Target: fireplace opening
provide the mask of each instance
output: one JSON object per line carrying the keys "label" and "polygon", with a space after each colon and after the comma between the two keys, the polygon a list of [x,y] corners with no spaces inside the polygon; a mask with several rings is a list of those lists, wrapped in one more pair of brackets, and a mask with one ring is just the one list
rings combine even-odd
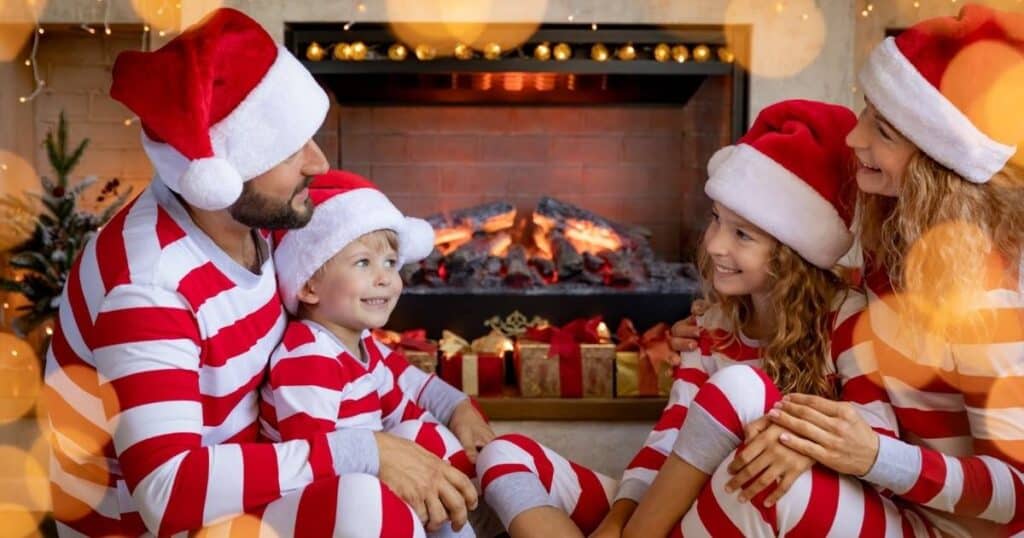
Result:
{"label": "fireplace opening", "polygon": [[[738,58],[749,58],[745,28],[726,29],[706,26],[661,27],[604,25],[595,32],[588,26],[543,25],[523,44],[489,60],[481,50],[463,57],[417,57],[419,43],[403,43],[384,27],[361,23],[347,31],[339,24],[287,24],[286,43],[330,93],[333,103],[327,120],[316,138],[333,165],[370,177],[404,213],[429,219],[437,234],[435,252],[425,261],[402,268],[406,291],[389,325],[395,328],[451,329],[471,337],[485,331],[479,321],[518,310],[559,323],[600,313],[613,327],[624,316],[643,326],[684,317],[698,288],[692,262],[709,207],[702,190],[711,153],[736,139],[746,124],[747,74]],[[539,59],[537,48],[565,45],[565,60]],[[356,46],[363,52],[360,60],[335,51]],[[399,45],[407,52],[401,59],[391,54]],[[662,58],[666,49],[686,56]],[[609,53],[598,61],[598,45]],[[634,55],[619,55],[627,45]]]}

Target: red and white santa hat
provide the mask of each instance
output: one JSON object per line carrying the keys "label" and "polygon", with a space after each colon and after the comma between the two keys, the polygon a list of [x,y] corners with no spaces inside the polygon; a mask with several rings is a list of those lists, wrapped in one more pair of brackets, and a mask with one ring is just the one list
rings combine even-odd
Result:
{"label": "red and white santa hat", "polygon": [[234,203],[242,192],[243,182],[264,173],[303,147],[321,126],[329,106],[328,97],[305,67],[283,47],[279,46],[259,24],[239,11],[222,7],[154,52],[126,51],[118,55],[114,66],[111,96],[131,109],[141,119],[143,146],[160,180],[192,205],[207,210],[223,209]]}
{"label": "red and white santa hat", "polygon": [[287,310],[294,315],[298,302],[297,295],[300,289],[323,265],[347,245],[364,234],[379,230],[391,230],[397,233],[399,266],[425,258],[434,247],[434,229],[423,219],[404,216],[374,184],[361,176],[345,171],[333,170],[314,178],[309,187],[309,195],[316,207],[311,220],[304,228],[274,231],[275,246],[274,257],[281,297]]}
{"label": "red and white santa hat", "polygon": [[[992,88],[986,86],[1009,69],[1019,69],[1024,56],[1024,15],[998,12],[981,5],[968,5],[963,8],[958,17],[941,17],[920,22],[897,36],[885,39],[871,54],[859,76],[866,97],[890,123],[927,155],[971,182],[984,183],[1005,166],[1015,153],[1018,140],[998,140],[990,128],[980,124],[972,109],[977,99]],[[1009,63],[979,49],[968,55],[969,49],[980,44],[995,44],[1007,49],[1018,59]],[[948,77],[958,77],[958,89],[950,91]],[[1010,111],[986,111],[997,115]],[[959,62],[956,69],[949,68]]]}
{"label": "red and white santa hat", "polygon": [[709,178],[705,185],[707,195],[762,229],[818,267],[831,268],[849,249],[854,238],[850,230],[856,191],[851,150],[845,145],[845,138],[858,121],[852,111],[842,106],[803,100],[788,100],[769,106],[760,113],[747,133],[734,144],[718,150],[708,162]]}

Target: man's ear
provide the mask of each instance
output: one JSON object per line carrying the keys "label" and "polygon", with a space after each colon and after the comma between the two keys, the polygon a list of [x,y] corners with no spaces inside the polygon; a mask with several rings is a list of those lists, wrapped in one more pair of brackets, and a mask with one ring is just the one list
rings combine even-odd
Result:
{"label": "man's ear", "polygon": [[311,279],[300,288],[297,294],[298,300],[303,303],[314,305],[319,303],[319,297],[315,289],[315,286]]}

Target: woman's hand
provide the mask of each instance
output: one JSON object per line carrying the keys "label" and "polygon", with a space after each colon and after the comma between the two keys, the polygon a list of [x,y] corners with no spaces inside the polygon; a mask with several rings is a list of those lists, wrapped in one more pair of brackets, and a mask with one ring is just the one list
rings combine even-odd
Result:
{"label": "woman's hand", "polygon": [[764,506],[771,507],[787,492],[798,477],[813,466],[815,460],[781,444],[778,439],[786,430],[763,417],[745,427],[745,446],[739,450],[727,470],[734,475],[725,485],[726,492],[730,492],[740,489],[739,500],[745,502],[753,498],[773,484],[777,487],[764,499]]}
{"label": "woman's hand", "polygon": [[[695,350],[698,344],[699,332],[696,322],[697,317],[704,314],[708,308],[708,302],[702,299],[695,299],[691,306],[691,315],[683,320],[678,321],[671,327],[669,345],[675,351],[680,353]],[[672,356],[671,362],[672,366],[678,366],[680,362],[680,356],[677,354]]]}
{"label": "woman's hand", "polygon": [[879,445],[878,435],[849,403],[829,400],[821,397],[801,394],[786,395],[768,414],[771,421],[789,431],[780,435],[779,440],[785,445],[842,474],[847,474],[860,477],[868,473],[874,464],[878,453]]}

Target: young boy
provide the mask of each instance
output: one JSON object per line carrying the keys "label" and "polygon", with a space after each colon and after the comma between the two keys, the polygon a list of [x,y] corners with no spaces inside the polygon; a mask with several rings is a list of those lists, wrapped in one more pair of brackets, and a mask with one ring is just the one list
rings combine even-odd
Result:
{"label": "young boy", "polygon": [[[318,177],[309,185],[309,195],[316,207],[312,221],[304,228],[276,234],[274,258],[282,300],[288,312],[297,318],[288,324],[281,342],[271,356],[269,380],[262,390],[261,426],[265,436],[275,441],[303,438],[313,434],[343,429],[358,429],[384,432],[413,441],[474,479],[476,451],[495,436],[466,395],[436,377],[411,366],[399,353],[394,353],[372,337],[370,330],[385,325],[403,289],[398,270],[404,264],[422,259],[433,249],[433,230],[426,221],[404,216],[370,181],[348,172],[333,171]],[[348,456],[367,459],[367,468],[377,469],[377,452]],[[473,535],[469,524],[457,535]],[[450,526],[443,526],[441,534],[452,534]]]}

